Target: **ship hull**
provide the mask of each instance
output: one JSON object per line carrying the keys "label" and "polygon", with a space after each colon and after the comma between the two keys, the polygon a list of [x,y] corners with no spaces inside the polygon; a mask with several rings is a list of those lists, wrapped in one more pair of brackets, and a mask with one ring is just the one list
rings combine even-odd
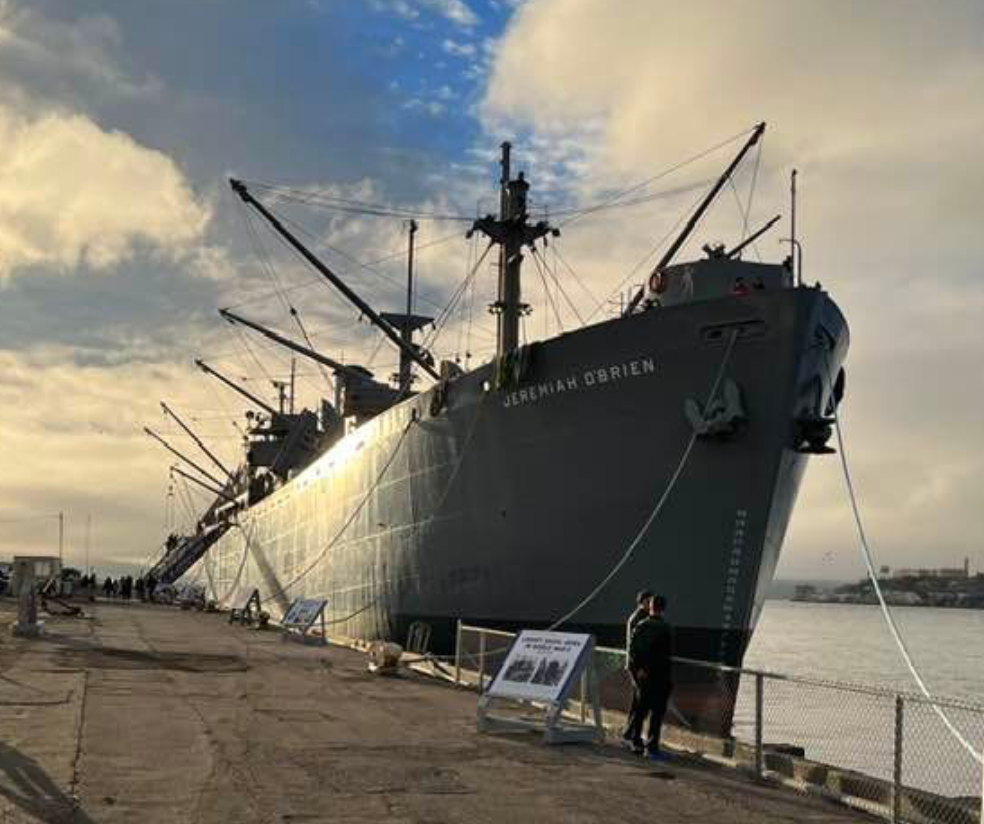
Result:
{"label": "ship hull", "polygon": [[[354,638],[403,640],[412,621],[426,621],[432,628],[432,648],[450,651],[457,620],[506,629],[551,626],[568,615],[560,629],[594,632],[600,645],[623,646],[625,618],[639,589],[650,588],[667,595],[679,656],[739,665],[774,573],[807,458],[793,449],[796,417],[826,408],[830,384],[847,351],[847,327],[838,309],[822,290],[798,288],[680,305],[599,324],[537,344],[514,386],[494,390],[490,365],[450,382],[442,405],[430,390],[388,411],[344,438],[276,493],[245,512],[205,559],[212,597],[230,604],[257,587],[273,614],[282,613],[296,597],[324,597],[334,631]],[[689,398],[705,405],[713,386],[730,380],[739,388],[748,423],[731,439],[695,439],[683,407]],[[730,724],[730,710],[719,696],[733,687],[690,673],[676,700],[687,717],[702,729]],[[619,564],[618,572],[593,596],[600,582]],[[665,494],[657,515],[644,527]]]}

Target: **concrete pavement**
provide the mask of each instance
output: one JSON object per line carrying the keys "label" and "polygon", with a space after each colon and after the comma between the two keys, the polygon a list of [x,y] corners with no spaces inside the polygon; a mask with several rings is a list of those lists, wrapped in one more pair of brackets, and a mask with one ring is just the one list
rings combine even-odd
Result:
{"label": "concrete pavement", "polygon": [[401,824],[600,822],[856,822],[871,819],[827,802],[753,784],[729,771],[689,762],[655,767],[613,746],[546,747],[535,736],[497,737],[479,735],[475,728],[476,695],[411,673],[396,679],[368,675],[364,655],[341,647],[317,648],[282,642],[278,634],[230,626],[224,616],[139,604],[94,604],[87,619],[49,618],[44,639],[15,639],[6,626],[14,618],[13,601],[0,601],[0,822],[161,823],[383,822]]}

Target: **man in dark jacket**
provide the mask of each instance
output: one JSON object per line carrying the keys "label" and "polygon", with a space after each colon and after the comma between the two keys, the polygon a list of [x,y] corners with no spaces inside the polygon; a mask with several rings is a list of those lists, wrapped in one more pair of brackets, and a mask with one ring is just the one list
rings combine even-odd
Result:
{"label": "man in dark jacket", "polygon": [[656,595],[649,601],[649,617],[636,626],[629,648],[628,660],[629,670],[636,685],[638,711],[631,716],[627,734],[638,751],[642,751],[642,731],[645,720],[648,715],[648,738],[644,748],[652,760],[663,760],[659,747],[661,728],[672,685],[671,675],[673,648],[673,629],[662,617],[667,601],[662,595]]}
{"label": "man in dark jacket", "polygon": [[[649,590],[643,590],[638,593],[636,601],[636,607],[626,622],[626,640],[625,644],[626,656],[626,669],[632,678],[631,670],[629,666],[629,653],[632,637],[638,625],[649,617],[649,603],[654,594]],[[633,687],[632,702],[629,710],[627,725],[623,735],[623,743],[642,753],[642,742],[632,735],[633,725],[633,720],[640,710],[639,701],[639,687],[633,677]]]}

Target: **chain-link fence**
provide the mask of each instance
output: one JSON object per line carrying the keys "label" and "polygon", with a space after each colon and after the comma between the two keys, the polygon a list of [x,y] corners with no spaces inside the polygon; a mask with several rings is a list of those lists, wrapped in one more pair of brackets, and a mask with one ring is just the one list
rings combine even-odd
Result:
{"label": "chain-link fence", "polygon": [[[884,690],[866,686],[728,667],[712,663],[680,658],[674,659],[675,690],[667,712],[664,741],[670,748],[736,766],[762,779],[778,782],[803,791],[818,792],[894,822],[909,824],[983,824],[981,752],[984,748],[984,706]],[[491,682],[506,656],[516,634],[459,624],[454,679],[483,689]],[[594,664],[608,729],[620,730],[632,694],[622,649],[596,648]],[[583,712],[575,701],[571,710]]]}

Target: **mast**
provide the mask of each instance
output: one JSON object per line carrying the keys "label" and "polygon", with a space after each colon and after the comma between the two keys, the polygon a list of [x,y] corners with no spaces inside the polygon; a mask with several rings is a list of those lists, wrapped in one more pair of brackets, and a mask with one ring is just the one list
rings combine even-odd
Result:
{"label": "mast", "polygon": [[516,180],[511,180],[511,143],[505,142],[501,145],[500,212],[498,219],[489,215],[474,222],[471,232],[480,231],[500,246],[498,300],[490,307],[490,311],[498,316],[497,333],[497,354],[500,358],[518,347],[520,318],[529,311],[529,305],[522,302],[521,289],[522,247],[529,246],[546,234],[559,235],[559,230],[552,228],[545,220],[531,226],[528,222],[527,196],[530,187],[521,171]]}
{"label": "mast", "polygon": [[412,380],[412,362],[406,353],[413,348],[413,327],[412,323],[413,301],[413,276],[415,237],[419,227],[415,220],[410,220],[408,224],[408,255],[407,278],[406,312],[402,323],[401,336],[405,346],[400,352],[399,381],[399,386],[402,393],[409,392]]}
{"label": "mast", "polygon": [[233,475],[204,444],[198,437],[180,418],[174,411],[169,408],[165,402],[161,401],[160,404],[164,413],[173,419],[181,428],[185,433],[189,435],[202,452],[232,481]]}
{"label": "mast", "polygon": [[230,185],[233,190],[246,204],[251,206],[265,218],[275,231],[279,234],[309,262],[314,268],[352,303],[398,347],[406,356],[414,361],[437,381],[441,377],[433,365],[433,358],[426,352],[405,342],[394,328],[382,318],[360,297],[305,246],[261,203],[249,192],[245,184],[240,180],[230,179]]}
{"label": "mast", "polygon": [[[661,272],[669,264],[692,233],[701,219],[750,149],[758,142],[765,130],[767,124],[763,122],[756,126],[751,135],[737,155],[694,212],[683,229],[653,269],[653,273]],[[645,293],[644,285],[636,292],[623,313],[623,317],[632,314],[638,304],[642,299]]]}
{"label": "mast", "polygon": [[279,344],[347,376],[360,380],[366,380],[372,377],[368,371],[348,366],[294,342],[253,321],[244,318],[227,309],[220,309],[218,314],[231,323],[237,323],[248,327]]}
{"label": "mast", "polygon": [[246,390],[240,387],[213,368],[209,366],[201,360],[197,359],[193,362],[205,373],[213,376],[263,410],[272,417],[277,412],[274,408]]}

